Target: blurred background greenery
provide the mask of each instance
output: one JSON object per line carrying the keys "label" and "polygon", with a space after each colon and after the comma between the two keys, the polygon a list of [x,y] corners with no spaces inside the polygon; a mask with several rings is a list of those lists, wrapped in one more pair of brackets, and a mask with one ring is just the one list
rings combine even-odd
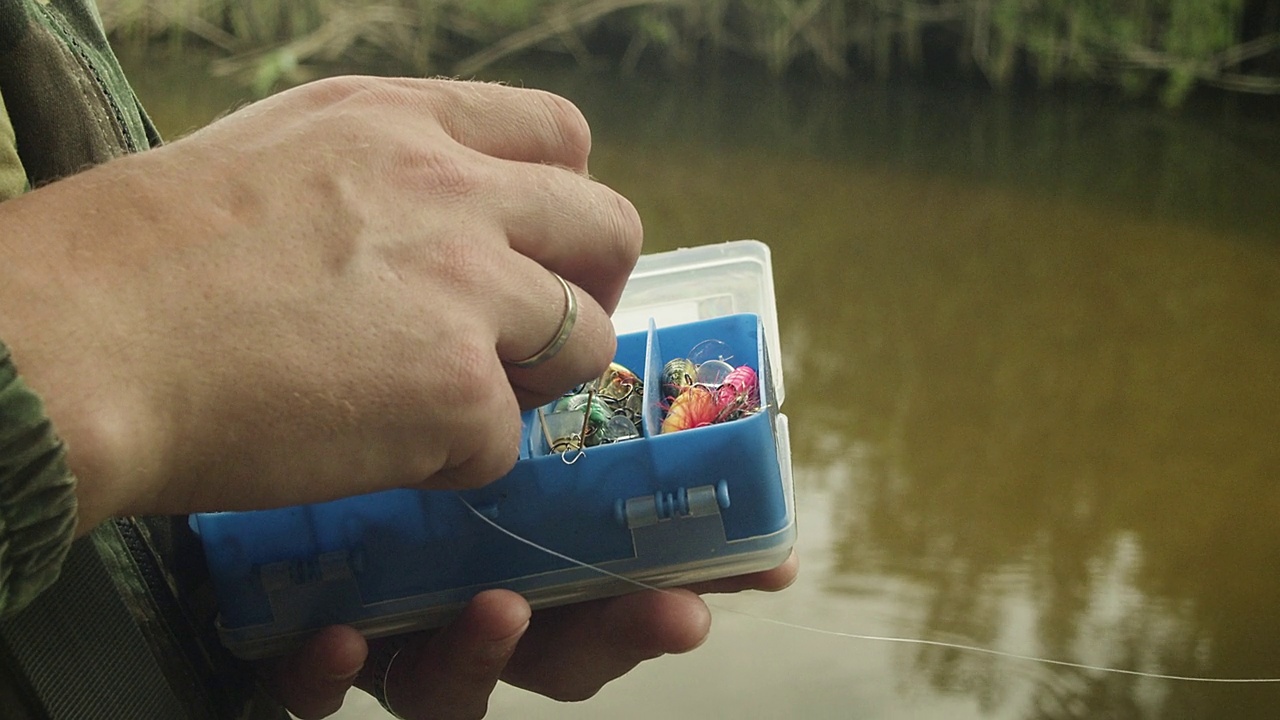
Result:
{"label": "blurred background greenery", "polygon": [[942,67],[980,75],[994,86],[1005,87],[1024,79],[1045,85],[1082,81],[1118,84],[1134,94],[1157,93],[1167,105],[1178,105],[1197,84],[1245,92],[1280,94],[1280,4],[1272,0],[382,0],[289,0],[241,2],[230,0],[101,0],[105,22],[117,37],[139,42],[201,43],[221,54],[216,70],[245,78],[261,95],[280,81],[303,79],[323,66],[389,64],[404,72],[470,76],[505,56],[536,51],[566,52],[585,64],[604,62],[630,72],[644,62],[671,68],[699,67],[711,60],[742,59],[779,74],[800,69],[827,74],[880,76]]}

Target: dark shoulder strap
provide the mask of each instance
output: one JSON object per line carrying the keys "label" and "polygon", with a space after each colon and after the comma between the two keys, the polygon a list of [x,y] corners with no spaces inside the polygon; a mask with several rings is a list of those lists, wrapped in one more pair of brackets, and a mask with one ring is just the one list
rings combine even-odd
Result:
{"label": "dark shoulder strap", "polygon": [[192,717],[170,690],[163,671],[107,573],[91,538],[84,538],[74,544],[63,567],[62,577],[27,609],[0,623],[0,643],[11,666],[5,674],[25,685],[24,691],[38,702],[44,717],[55,720],[92,717],[104,720],[137,720],[143,718],[172,718],[176,720]]}
{"label": "dark shoulder strap", "polygon": [[[257,684],[249,666],[234,659],[217,643],[212,622],[213,607],[194,538],[179,518],[125,519],[110,522],[73,545],[60,579],[25,610],[0,623],[0,685],[7,683],[33,700],[40,720],[77,720],[85,718],[108,720],[283,720],[288,716]],[[184,567],[182,575],[170,574],[168,567]]]}

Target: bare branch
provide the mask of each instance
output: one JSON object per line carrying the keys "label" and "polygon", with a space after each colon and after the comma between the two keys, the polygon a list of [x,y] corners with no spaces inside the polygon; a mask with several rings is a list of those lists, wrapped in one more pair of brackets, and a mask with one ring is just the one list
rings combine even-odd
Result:
{"label": "bare branch", "polygon": [[579,26],[596,20],[613,12],[633,7],[667,5],[675,3],[679,0],[595,0],[578,6],[570,10],[561,12],[539,24],[511,35],[495,44],[459,62],[455,67],[455,75],[470,76],[506,56],[538,44],[561,33],[565,26]]}

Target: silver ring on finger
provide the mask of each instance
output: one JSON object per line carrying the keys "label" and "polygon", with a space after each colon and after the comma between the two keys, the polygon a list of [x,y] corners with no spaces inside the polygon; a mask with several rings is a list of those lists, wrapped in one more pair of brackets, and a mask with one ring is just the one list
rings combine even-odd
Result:
{"label": "silver ring on finger", "polygon": [[569,337],[576,322],[578,311],[578,304],[576,296],[570,284],[557,273],[551,272],[562,288],[565,298],[565,309],[557,332],[543,348],[524,360],[510,362],[513,366],[521,368],[532,368],[549,360],[557,354],[567,342]]}

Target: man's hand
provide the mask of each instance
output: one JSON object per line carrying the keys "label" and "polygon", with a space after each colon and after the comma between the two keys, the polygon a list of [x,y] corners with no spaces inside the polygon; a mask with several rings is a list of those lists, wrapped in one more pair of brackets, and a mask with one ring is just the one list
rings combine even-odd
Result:
{"label": "man's hand", "polygon": [[[535,406],[600,373],[614,355],[615,339],[609,318],[640,250],[642,231],[636,211],[624,198],[586,177],[590,132],[578,109],[552,94],[482,83],[341,77],[299,87],[243,109],[172,145],[106,164],[0,205],[0,330],[26,380],[43,396],[79,481],[80,533],[111,515],[264,508],[324,500],[396,487],[470,489],[502,476],[516,461],[521,407]],[[510,365],[544,348],[561,322],[565,295],[552,270],[571,282],[581,310],[566,346],[545,364],[527,370]]]}
{"label": "man's hand", "polygon": [[401,648],[386,679],[386,698],[396,713],[408,720],[460,720],[484,717],[491,693],[499,680],[563,701],[585,700],[641,662],[667,654],[691,651],[705,640],[710,628],[710,612],[698,593],[722,593],[753,589],[773,591],[788,587],[797,575],[797,559],[795,555],[773,570],[661,592],[649,591],[539,611],[531,615],[527,603],[517,594],[499,590],[481,593],[450,626],[434,632],[367,642],[351,627],[334,626],[317,633],[306,646],[290,656],[262,665],[270,687],[294,714],[305,720],[327,717],[339,709],[351,684],[370,692],[376,679],[366,658],[392,653],[392,646]]}

